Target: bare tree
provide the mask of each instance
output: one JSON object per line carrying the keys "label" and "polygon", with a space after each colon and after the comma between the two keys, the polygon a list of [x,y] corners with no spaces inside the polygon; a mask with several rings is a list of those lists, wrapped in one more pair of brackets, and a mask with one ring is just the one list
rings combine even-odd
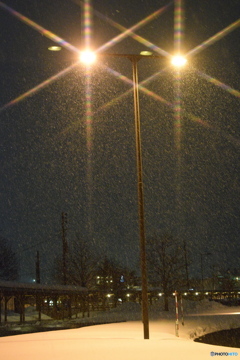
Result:
{"label": "bare tree", "polygon": [[90,288],[95,284],[95,278],[99,262],[97,255],[87,240],[82,237],[79,233],[76,233],[75,239],[73,241],[69,241],[64,265],[63,267],[62,257],[57,257],[55,261],[54,272],[54,278],[62,283],[64,282],[68,285],[76,285],[85,287]]}
{"label": "bare tree", "polygon": [[168,299],[169,295],[174,291],[184,284],[185,278],[185,264],[184,253],[183,249],[180,245],[180,242],[172,236],[167,234],[162,235],[156,235],[148,240],[147,256],[148,262],[149,275],[149,279],[152,284],[156,286],[160,286],[164,294],[164,310],[167,311],[169,310]]}
{"label": "bare tree", "polygon": [[11,280],[17,280],[18,278],[18,260],[16,254],[12,249],[11,245],[10,245],[8,240],[0,236],[0,280],[10,281]]}
{"label": "bare tree", "polygon": [[76,234],[76,238],[73,242],[69,244],[68,254],[67,255],[67,275],[68,283],[90,288],[94,285],[94,281],[97,267],[98,263],[97,256],[94,252],[87,240],[82,238],[80,234]]}

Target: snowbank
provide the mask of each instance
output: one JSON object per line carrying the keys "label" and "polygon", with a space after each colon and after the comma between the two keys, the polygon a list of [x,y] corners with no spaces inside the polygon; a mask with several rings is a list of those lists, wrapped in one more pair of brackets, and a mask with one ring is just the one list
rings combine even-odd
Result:
{"label": "snowbank", "polygon": [[157,360],[161,359],[166,360],[200,360],[209,359],[211,352],[221,353],[240,353],[239,349],[195,343],[180,336],[179,338],[175,337],[173,328],[169,320],[164,320],[162,325],[160,321],[150,322],[150,340],[143,340],[142,321],[134,322],[128,322],[113,324],[101,325],[71,330],[63,330],[34,334],[22,335],[0,338],[1,357],[5,360],[14,360],[18,358],[22,360],[44,360],[48,359],[65,360],[67,359],[76,360],[82,359],[87,360],[119,360],[128,359],[147,360],[145,359]]}
{"label": "snowbank", "polygon": [[[200,301],[183,300],[183,317],[181,311],[181,304],[179,304],[179,333],[182,338],[191,340],[208,333],[226,329],[236,328],[240,327],[240,317],[239,313],[240,307],[227,307],[219,303],[205,299]],[[89,318],[79,314],[77,319],[74,317],[70,320],[61,321],[57,320],[52,320],[47,316],[43,314],[42,318],[50,321],[44,322],[44,326],[53,327],[67,327],[71,328],[73,323],[76,324],[99,323],[111,323],[135,321],[141,321],[141,307],[138,303],[126,302],[116,308],[107,311],[91,313]],[[158,332],[166,332],[171,335],[175,336],[175,325],[176,319],[174,298],[169,298],[169,312],[163,311],[163,299],[159,299],[157,303],[149,306],[149,318],[152,324],[157,323]],[[33,307],[26,308],[26,321],[32,321],[36,320],[36,324],[39,325],[38,318],[38,314]],[[12,322],[19,323],[19,315],[13,314],[7,318]],[[184,325],[181,324],[183,320]]]}

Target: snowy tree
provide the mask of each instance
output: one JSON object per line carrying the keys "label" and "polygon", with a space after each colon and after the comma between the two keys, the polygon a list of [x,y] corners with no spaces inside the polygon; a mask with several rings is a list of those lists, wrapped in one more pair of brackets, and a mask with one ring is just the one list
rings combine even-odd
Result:
{"label": "snowy tree", "polygon": [[186,282],[185,277],[185,264],[183,248],[180,245],[179,241],[172,236],[167,234],[162,235],[156,235],[148,240],[147,250],[148,270],[149,279],[150,283],[156,286],[160,286],[164,294],[164,310],[167,311],[169,310],[168,303],[168,298],[171,293],[176,290],[180,287]]}
{"label": "snowy tree", "polygon": [[0,280],[10,281],[11,280],[17,280],[18,276],[18,262],[16,254],[12,249],[11,245],[10,245],[8,240],[0,236]]}

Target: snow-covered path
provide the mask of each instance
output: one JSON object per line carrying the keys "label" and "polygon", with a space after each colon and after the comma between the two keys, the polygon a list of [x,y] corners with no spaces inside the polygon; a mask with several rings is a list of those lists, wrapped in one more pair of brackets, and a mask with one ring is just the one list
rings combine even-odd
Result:
{"label": "snow-covered path", "polygon": [[[180,315],[179,337],[175,337],[175,318],[173,300],[168,313],[161,311],[162,307],[160,303],[150,307],[150,340],[143,340],[143,327],[141,321],[141,309],[139,304],[127,303],[118,308],[97,315],[94,319],[98,321],[124,321],[116,323],[86,327],[69,330],[62,330],[5,337],[0,338],[0,349],[1,359],[8,360],[81,360],[122,360],[126,359],[149,360],[191,360],[203,360],[212,357],[211,352],[220,354],[221,358],[228,356],[235,358],[240,357],[240,349],[227,347],[203,344],[194,342],[193,339],[204,334],[220,330],[240,327],[240,321],[239,308],[229,308],[217,303],[205,300],[197,302],[186,301],[184,305],[185,317],[183,327]],[[27,312],[29,319],[37,315],[29,309]],[[75,320],[82,322],[89,322],[89,318]],[[234,313],[233,316],[227,313]]]}
{"label": "snow-covered path", "polygon": [[[41,360],[77,360],[81,359],[88,360],[93,360],[97,359],[112,360],[134,359],[143,360],[171,360],[176,359],[180,360],[207,359],[211,357],[210,352],[222,353],[231,352],[240,353],[239,349],[202,344],[193,342],[193,341],[180,336],[178,339],[173,333],[171,324],[166,320],[162,325],[158,321],[150,323],[150,332],[151,336],[150,340],[142,340],[142,326],[141,322],[131,322],[112,324],[94,326],[71,330],[64,330],[6,337],[0,339],[1,358],[5,360]],[[168,331],[171,325],[171,332]]]}

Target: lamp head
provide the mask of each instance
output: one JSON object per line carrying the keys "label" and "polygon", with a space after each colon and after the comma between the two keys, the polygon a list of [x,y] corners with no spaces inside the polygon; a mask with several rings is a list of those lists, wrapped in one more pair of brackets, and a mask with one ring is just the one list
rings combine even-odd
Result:
{"label": "lamp head", "polygon": [[92,51],[88,50],[87,50],[80,52],[80,61],[87,65],[90,65],[95,62],[96,58],[96,54]]}
{"label": "lamp head", "polygon": [[50,51],[60,51],[62,49],[61,46],[55,46],[57,45],[53,46],[49,46],[48,49]]}
{"label": "lamp head", "polygon": [[180,55],[176,55],[172,57],[171,61],[172,65],[178,68],[180,68],[184,66],[185,66],[186,62],[187,64],[187,60],[184,56]]}

